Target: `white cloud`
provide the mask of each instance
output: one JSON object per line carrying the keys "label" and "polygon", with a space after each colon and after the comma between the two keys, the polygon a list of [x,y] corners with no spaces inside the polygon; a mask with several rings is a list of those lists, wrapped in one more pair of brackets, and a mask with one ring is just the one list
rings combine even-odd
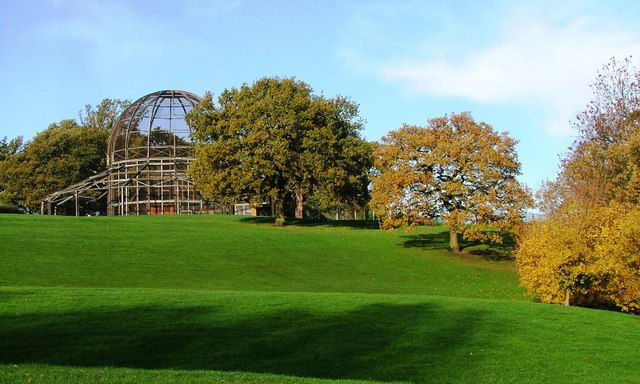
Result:
{"label": "white cloud", "polygon": [[[455,43],[448,53],[435,58],[429,56],[429,52],[416,52],[415,56],[401,59],[392,59],[378,63],[374,72],[376,76],[398,85],[409,94],[465,98],[479,103],[496,104],[515,103],[543,109],[547,115],[547,132],[563,137],[571,132],[570,121],[584,106],[591,96],[589,85],[595,78],[596,71],[613,56],[621,58],[640,52],[640,35],[636,30],[606,25],[597,19],[580,16],[571,18],[547,17],[542,13],[515,13],[501,28],[498,37],[482,49],[455,51]],[[359,54],[351,52],[351,60]]]}

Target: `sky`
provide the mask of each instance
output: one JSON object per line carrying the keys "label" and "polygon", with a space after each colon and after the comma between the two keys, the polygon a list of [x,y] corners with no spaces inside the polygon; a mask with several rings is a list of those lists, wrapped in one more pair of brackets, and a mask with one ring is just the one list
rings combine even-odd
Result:
{"label": "sky", "polygon": [[591,97],[590,85],[595,79],[598,69],[612,57],[640,57],[640,2],[620,1],[518,1],[272,1],[214,0],[146,1],[0,0],[0,114],[3,118],[0,136],[30,138],[53,122],[76,117],[85,104],[97,104],[104,98],[136,99],[159,89],[181,89],[201,95],[208,90],[217,95],[224,89],[239,86],[265,76],[295,77],[310,84],[317,93],[329,97],[347,95],[360,105],[360,114],[366,121],[363,136],[374,141],[405,123],[425,125],[430,118],[464,111],[517,139],[522,171],[521,180],[535,190],[543,180],[555,177],[561,157],[576,136],[572,123]]}

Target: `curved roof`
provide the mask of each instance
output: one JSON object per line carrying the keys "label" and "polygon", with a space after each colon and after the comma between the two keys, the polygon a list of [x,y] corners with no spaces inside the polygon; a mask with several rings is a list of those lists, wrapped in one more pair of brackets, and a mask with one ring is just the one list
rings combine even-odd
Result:
{"label": "curved roof", "polygon": [[146,95],[131,104],[122,114],[113,126],[108,145],[108,158],[110,164],[128,160],[155,158],[194,158],[194,148],[190,136],[190,130],[183,116],[202,100],[192,93],[176,90],[163,90]]}

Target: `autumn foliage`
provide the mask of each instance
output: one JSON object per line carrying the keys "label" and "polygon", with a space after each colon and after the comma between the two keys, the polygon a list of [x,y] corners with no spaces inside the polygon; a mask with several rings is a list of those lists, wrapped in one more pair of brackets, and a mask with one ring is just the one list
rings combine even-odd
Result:
{"label": "autumn foliage", "polygon": [[546,182],[538,193],[539,207],[549,216],[545,221],[531,224],[520,236],[516,259],[522,283],[532,295],[544,302],[589,306],[615,306],[625,311],[640,312],[640,175],[640,72],[631,68],[628,60],[621,63],[613,60],[602,68],[593,86],[594,98],[577,118],[576,127],[580,135],[563,161],[561,170],[556,180]]}
{"label": "autumn foliage", "polygon": [[590,207],[575,203],[565,205],[546,220],[530,224],[520,241],[516,256],[518,270],[521,277],[521,283],[534,295],[544,302],[589,306],[615,306],[627,312],[640,312],[640,208],[633,206],[628,206],[616,203],[604,207],[596,206]]}
{"label": "autumn foliage", "polygon": [[429,120],[427,127],[406,125],[384,137],[374,156],[374,162],[377,173],[372,181],[372,206],[382,219],[382,226],[388,228],[442,220],[450,228],[450,245],[452,250],[459,251],[458,236],[462,235],[465,239],[500,242],[505,232],[512,231],[521,220],[526,207],[530,202],[529,191],[517,182],[516,176],[521,172],[515,149],[516,141],[504,133],[496,133],[489,124],[475,122],[469,113],[461,113]]}

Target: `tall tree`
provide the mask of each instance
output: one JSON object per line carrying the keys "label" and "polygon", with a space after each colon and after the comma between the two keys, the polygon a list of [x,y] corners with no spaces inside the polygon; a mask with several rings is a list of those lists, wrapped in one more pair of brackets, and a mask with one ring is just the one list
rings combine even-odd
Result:
{"label": "tall tree", "polygon": [[281,218],[285,216],[285,201],[295,200],[295,217],[302,218],[305,200],[312,197],[324,208],[338,203],[361,204],[367,200],[368,171],[371,166],[372,145],[364,141],[359,135],[362,125],[356,104],[343,97],[328,99],[314,94],[309,84],[290,78],[262,78],[252,84],[226,90],[220,95],[216,105],[211,94],[207,94],[200,105],[186,116],[197,142],[196,158],[189,168],[189,174],[206,197],[222,203],[232,203],[244,198],[259,203],[270,200],[277,216]]}
{"label": "tall tree", "polygon": [[548,214],[546,219],[527,226],[520,234],[515,255],[522,285],[533,295],[546,302],[572,304],[587,306],[616,306],[628,312],[640,312],[640,247],[639,239],[640,205],[640,71],[632,67],[629,60],[619,61],[613,59],[601,68],[593,85],[593,98],[584,111],[578,115],[576,123],[579,135],[563,162],[557,179],[544,184],[538,194],[540,198],[539,207]]}
{"label": "tall tree", "polygon": [[10,140],[5,135],[0,141],[0,162],[13,155],[14,155],[22,150],[24,145],[24,141],[22,136],[19,136]]}
{"label": "tall tree", "polygon": [[[5,136],[0,141],[0,164],[8,158],[13,156],[22,151],[24,144],[22,135],[10,140]],[[0,183],[0,205],[6,209],[8,207],[14,209],[18,209],[14,203],[14,199],[12,195],[7,191],[5,191],[4,187]]]}
{"label": "tall tree", "polygon": [[48,129],[36,135],[33,140],[26,144],[24,150],[8,157],[0,163],[0,184],[16,203],[28,211],[37,211],[41,201],[46,195],[92,175],[105,169],[105,157],[107,133],[99,128],[79,126],[74,120],[64,120],[59,123],[50,125]]}
{"label": "tall tree", "polygon": [[[561,170],[556,180],[546,184],[539,194],[543,198],[540,203],[544,206],[557,206],[565,202],[576,200],[584,204],[604,205],[612,200],[640,203],[640,161],[637,148],[640,142],[640,70],[632,66],[629,59],[619,61],[614,58],[599,70],[595,81],[592,85],[593,97],[584,110],[579,114],[574,124],[579,134],[561,165]],[[556,200],[553,204],[549,199]]]}
{"label": "tall tree", "polygon": [[475,122],[468,112],[431,119],[426,127],[406,125],[384,137],[374,156],[377,173],[373,180],[372,205],[381,216],[383,228],[424,223],[439,219],[444,221],[450,231],[450,248],[459,253],[459,234],[469,239],[500,241],[504,232],[512,229],[516,223],[521,222],[526,207],[531,204],[529,192],[515,178],[521,172],[515,149],[516,141],[503,133],[496,133],[489,124]]}

